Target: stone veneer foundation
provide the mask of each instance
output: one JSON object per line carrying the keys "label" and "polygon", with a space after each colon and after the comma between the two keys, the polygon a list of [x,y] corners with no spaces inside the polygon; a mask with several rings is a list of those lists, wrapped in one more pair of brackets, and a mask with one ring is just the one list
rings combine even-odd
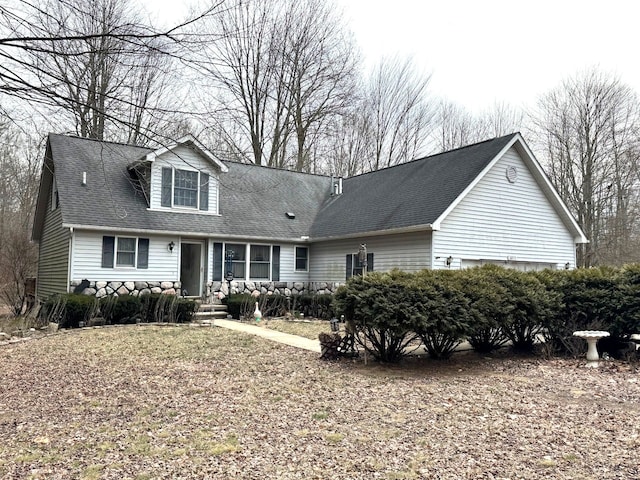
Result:
{"label": "stone veneer foundation", "polygon": [[[313,282],[277,282],[235,281],[229,282],[225,281],[207,282],[204,298],[208,301],[222,300],[231,294],[276,295],[290,296],[300,294],[334,294],[341,283]],[[80,293],[99,298],[110,295],[129,295],[138,296],[153,293],[181,295],[181,282],[167,281],[158,282],[146,281],[89,281],[89,286]],[[70,283],[70,291],[74,291],[81,281],[75,280]]]}

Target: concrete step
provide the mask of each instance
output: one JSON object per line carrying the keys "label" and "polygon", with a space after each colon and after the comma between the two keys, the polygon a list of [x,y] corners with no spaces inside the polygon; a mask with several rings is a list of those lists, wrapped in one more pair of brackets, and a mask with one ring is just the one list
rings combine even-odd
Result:
{"label": "concrete step", "polygon": [[195,314],[195,321],[197,322],[204,323],[208,320],[219,319],[227,319],[227,306],[222,304],[201,304],[198,310]]}

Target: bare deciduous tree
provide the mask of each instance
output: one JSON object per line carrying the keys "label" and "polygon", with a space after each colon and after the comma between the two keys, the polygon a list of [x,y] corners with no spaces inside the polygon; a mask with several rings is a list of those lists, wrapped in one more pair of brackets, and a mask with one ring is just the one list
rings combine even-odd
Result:
{"label": "bare deciduous tree", "polygon": [[[176,95],[166,95],[165,75],[172,70],[171,59],[182,40],[181,25],[165,32],[158,32],[143,22],[131,3],[125,0],[8,0],[0,9],[0,93],[28,102],[33,106],[46,107],[58,117],[57,125],[65,124],[60,117],[66,116],[68,123],[79,135],[93,138],[138,141],[145,141],[162,135],[159,125],[166,126],[166,118],[177,110],[174,104],[170,106],[165,102]],[[214,5],[203,16],[216,9]]]}
{"label": "bare deciduous tree", "polygon": [[219,36],[219,41],[213,43],[192,62],[199,65],[205,81],[212,79],[218,84],[218,89],[212,91],[214,109],[221,118],[215,129],[232,151],[255,163],[282,168],[309,170],[313,164],[314,141],[322,136],[320,131],[328,120],[342,111],[351,90],[353,73],[356,63],[353,45],[333,7],[325,0],[238,0],[219,15],[212,17],[211,32]]}
{"label": "bare deciduous tree", "polygon": [[363,112],[368,118],[368,133],[374,149],[373,157],[369,159],[369,170],[376,170],[413,159],[425,146],[431,125],[432,109],[427,100],[427,89],[431,77],[416,70],[410,58],[404,59],[394,57],[384,59],[374,67],[365,85]]}
{"label": "bare deciduous tree", "polygon": [[535,126],[546,155],[548,173],[563,199],[571,209],[591,242],[578,249],[578,265],[589,266],[605,263],[617,264],[631,260],[629,251],[623,254],[637,228],[637,197],[640,178],[638,176],[640,113],[638,100],[634,92],[620,81],[596,69],[592,69],[562,82],[561,86],[541,97],[534,119]]}

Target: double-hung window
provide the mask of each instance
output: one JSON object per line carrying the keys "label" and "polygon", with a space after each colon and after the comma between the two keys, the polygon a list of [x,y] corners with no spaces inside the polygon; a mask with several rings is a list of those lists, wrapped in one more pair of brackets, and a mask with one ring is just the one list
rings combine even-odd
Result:
{"label": "double-hung window", "polygon": [[201,171],[180,169],[168,167],[162,167],[162,174],[161,201],[161,207],[174,207],[198,209],[204,211],[209,210],[209,188],[210,176],[206,173]]}
{"label": "double-hung window", "polygon": [[247,280],[280,281],[280,246],[276,245],[244,244],[238,244],[228,243],[224,244],[214,243],[213,275],[215,279],[219,279],[231,277],[239,281]]}
{"label": "double-hung window", "polygon": [[176,169],[174,175],[173,204],[176,206],[198,208],[198,177],[199,172]]}
{"label": "double-hung window", "polygon": [[307,272],[308,270],[309,251],[308,247],[295,246],[295,271],[300,272]]}
{"label": "double-hung window", "polygon": [[227,274],[231,274],[234,278],[243,280],[245,277],[246,253],[246,244],[226,244],[225,256],[226,270]]}
{"label": "double-hung window", "polygon": [[149,239],[145,238],[127,237],[103,236],[102,243],[102,259],[101,264],[102,268],[131,268],[148,269],[149,245]]}
{"label": "double-hung window", "polygon": [[271,247],[268,245],[250,245],[250,279],[262,279],[267,280],[269,279],[269,275],[271,259]]}

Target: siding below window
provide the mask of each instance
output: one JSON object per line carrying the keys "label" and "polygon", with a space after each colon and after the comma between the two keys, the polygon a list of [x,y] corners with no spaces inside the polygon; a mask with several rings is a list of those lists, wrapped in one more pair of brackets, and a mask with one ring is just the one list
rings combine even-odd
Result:
{"label": "siding below window", "polygon": [[367,251],[374,254],[375,263],[374,271],[388,271],[394,268],[398,268],[405,271],[416,271],[430,267],[431,253],[431,232],[426,231],[391,235],[349,239],[315,243],[310,246],[310,281],[317,282],[344,282],[346,277],[346,255],[356,253],[361,243],[366,243]]}
{"label": "siding below window", "polygon": [[[87,279],[91,280],[112,281],[136,280],[145,281],[178,281],[179,242],[177,237],[140,235],[140,237],[149,239],[147,268],[101,268],[102,250],[102,241],[103,235],[112,235],[112,232],[93,232],[76,230],[74,242],[74,252],[71,270],[71,280]],[[167,246],[170,241],[174,241],[176,247],[172,253],[168,251]],[[127,237],[134,236],[128,233]]]}

